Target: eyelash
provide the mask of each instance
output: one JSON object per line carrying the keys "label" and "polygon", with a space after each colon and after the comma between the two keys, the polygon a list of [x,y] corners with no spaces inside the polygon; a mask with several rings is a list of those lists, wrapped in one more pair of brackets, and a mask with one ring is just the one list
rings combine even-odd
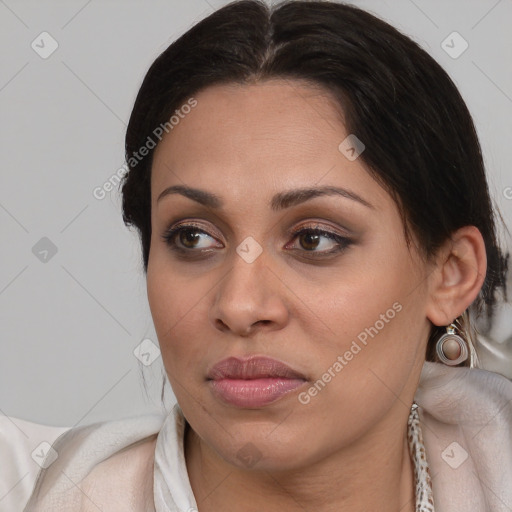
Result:
{"label": "eyelash", "polygon": [[[299,235],[308,234],[320,235],[337,243],[339,247],[326,251],[305,250],[297,249],[308,254],[308,257],[319,258],[341,252],[348,248],[353,242],[351,239],[329,231],[311,227],[303,227],[292,232],[293,240],[295,240]],[[189,249],[181,247],[176,243],[175,239],[182,231],[189,231],[215,238],[199,227],[191,224],[187,224],[171,228],[165,231],[162,238],[172,251],[176,251],[180,256],[189,257],[194,253],[200,253],[211,253],[212,249]]]}

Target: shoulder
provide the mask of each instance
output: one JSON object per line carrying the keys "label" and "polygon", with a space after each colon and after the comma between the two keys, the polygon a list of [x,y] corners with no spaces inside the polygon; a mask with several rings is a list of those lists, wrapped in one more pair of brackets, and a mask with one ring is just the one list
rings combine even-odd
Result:
{"label": "shoulder", "polygon": [[67,431],[70,427],[61,427],[49,426],[13,417],[0,415],[0,512],[16,510],[22,510],[28,500],[38,474],[42,467],[49,462],[52,457],[51,445],[59,436]]}
{"label": "shoulder", "polygon": [[155,443],[164,418],[161,414],[149,414],[116,420],[110,420],[72,428],[59,437],[52,447],[57,455],[54,461],[40,472],[26,506],[26,512],[40,512],[50,510],[57,512],[72,510],[84,512],[103,510],[116,511],[152,510],[145,505],[152,494],[152,473]]}
{"label": "shoulder", "polygon": [[457,367],[447,367],[439,363],[428,363],[424,366],[419,387],[415,397],[418,404],[426,453],[432,476],[433,491],[436,507],[445,510],[503,510],[503,503],[512,503],[512,404],[512,382],[504,376],[484,369]]}
{"label": "shoulder", "polygon": [[439,419],[452,423],[474,424],[487,423],[492,416],[508,424],[512,424],[512,381],[500,374],[480,368],[454,367],[449,367],[439,363],[425,362],[416,394],[416,399],[419,405]]}
{"label": "shoulder", "polygon": [[79,484],[83,494],[80,511],[85,512],[101,510],[109,510],[113,512],[128,510],[149,510],[153,502],[153,470],[155,449],[157,433],[129,446],[96,465],[93,469]]}

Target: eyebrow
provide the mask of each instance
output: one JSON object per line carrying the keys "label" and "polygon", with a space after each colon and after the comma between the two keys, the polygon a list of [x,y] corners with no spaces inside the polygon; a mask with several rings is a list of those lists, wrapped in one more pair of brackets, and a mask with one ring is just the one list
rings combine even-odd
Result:
{"label": "eyebrow", "polygon": [[[275,194],[270,202],[270,206],[273,211],[279,211],[300,204],[316,197],[325,196],[338,195],[357,202],[371,209],[376,209],[373,205],[355,193],[345,189],[332,186],[324,186],[316,188],[303,188],[282,192]],[[157,201],[158,202],[165,197],[172,194],[180,194],[203,205],[213,209],[221,209],[224,203],[221,198],[217,195],[207,191],[182,185],[174,185],[163,190],[158,196]]]}

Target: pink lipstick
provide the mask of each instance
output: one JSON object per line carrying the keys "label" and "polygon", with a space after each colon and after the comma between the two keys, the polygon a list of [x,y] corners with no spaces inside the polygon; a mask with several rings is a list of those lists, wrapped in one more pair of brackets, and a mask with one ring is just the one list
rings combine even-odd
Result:
{"label": "pink lipstick", "polygon": [[274,402],[288,393],[302,386],[306,381],[306,377],[302,374],[283,363],[271,358],[260,356],[254,356],[246,359],[241,359],[230,357],[219,362],[209,371],[207,376],[212,393],[225,402],[243,408],[258,408]]}

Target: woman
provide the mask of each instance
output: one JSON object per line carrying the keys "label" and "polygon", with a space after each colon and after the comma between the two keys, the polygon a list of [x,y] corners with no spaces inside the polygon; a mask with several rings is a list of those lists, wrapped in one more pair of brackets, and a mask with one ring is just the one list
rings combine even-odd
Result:
{"label": "woman", "polygon": [[512,383],[500,375],[478,368],[471,340],[478,315],[489,316],[505,282],[506,260],[499,249],[481,152],[471,115],[452,81],[437,63],[415,43],[384,22],[356,7],[328,2],[286,2],[272,8],[252,0],[231,3],[197,24],[160,55],[148,71],[137,97],[126,135],[127,173],[123,186],[123,220],[139,230],[149,301],[166,372],[178,403],[168,417],[146,416],[67,430],[46,451],[36,484],[19,497],[27,512],[47,510],[266,511],[503,511],[512,509]]}

